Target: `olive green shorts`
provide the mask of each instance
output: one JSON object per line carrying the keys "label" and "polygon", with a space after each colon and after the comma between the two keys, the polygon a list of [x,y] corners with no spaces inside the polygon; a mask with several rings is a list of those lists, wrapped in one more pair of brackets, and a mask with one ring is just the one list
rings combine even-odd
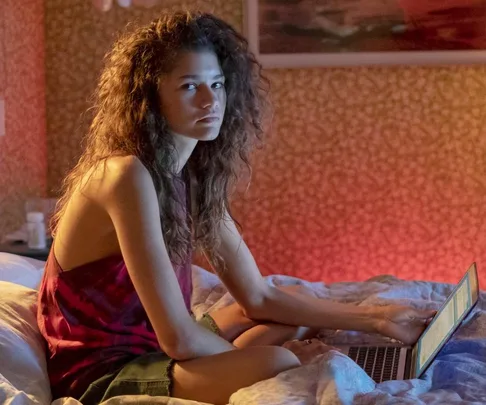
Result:
{"label": "olive green shorts", "polygon": [[[84,405],[96,405],[108,399],[116,396],[129,395],[171,396],[172,384],[173,384],[172,371],[174,363],[173,359],[163,352],[151,352],[143,355],[130,362],[117,372],[108,374],[93,382],[79,400]],[[204,314],[198,323],[215,333],[219,335],[219,330],[216,324],[209,314]]]}

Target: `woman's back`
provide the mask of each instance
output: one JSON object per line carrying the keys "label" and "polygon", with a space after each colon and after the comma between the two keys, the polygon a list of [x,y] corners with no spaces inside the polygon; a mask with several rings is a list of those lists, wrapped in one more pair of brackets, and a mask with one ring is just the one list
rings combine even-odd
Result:
{"label": "woman's back", "polygon": [[[114,254],[92,260],[110,249],[110,238],[101,234],[108,228],[102,224],[97,230],[93,223],[85,223],[83,228],[69,227],[56,238],[50,253],[39,292],[38,322],[41,332],[47,341],[49,354],[47,359],[49,374],[54,397],[71,396],[78,398],[85,392],[91,382],[105,375],[116,371],[135,358],[149,352],[161,351],[156,335],[133,284],[118,246]],[[183,264],[174,267],[187,309],[190,311],[190,299],[192,287],[191,276],[191,257],[190,252]],[[77,201],[75,197],[64,213],[70,219],[84,210],[88,212],[95,210],[85,206],[93,202],[82,201],[81,192]],[[76,254],[76,246],[71,245],[73,240],[87,240],[86,246],[95,246],[97,241],[103,241],[98,251],[92,251],[86,260]],[[66,263],[78,262],[83,264],[65,271],[59,263],[55,253],[60,245]],[[182,184],[178,189],[181,201],[186,202],[185,188]],[[90,235],[85,234],[87,227],[94,232]],[[79,223],[83,223],[83,218],[78,218]]]}
{"label": "woman's back", "polygon": [[64,272],[110,256],[122,255],[113,222],[103,205],[103,201],[110,190],[110,179],[120,163],[130,157],[112,157],[105,160],[104,164],[98,164],[87,171],[78,182],[77,186],[66,203],[61,217],[56,224],[56,235],[55,256]]}

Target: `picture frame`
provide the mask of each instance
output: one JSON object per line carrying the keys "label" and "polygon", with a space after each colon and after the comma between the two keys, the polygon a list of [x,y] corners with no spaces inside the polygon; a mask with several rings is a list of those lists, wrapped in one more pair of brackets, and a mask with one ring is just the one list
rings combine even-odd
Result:
{"label": "picture frame", "polygon": [[[340,4],[357,4],[352,0],[246,0],[244,30],[251,49],[265,68],[300,68],[375,65],[435,65],[480,64],[486,63],[486,0],[446,0],[439,2],[432,0],[421,0],[432,4],[453,3],[461,2],[462,6],[443,10],[434,10],[432,21],[427,21],[426,32],[421,32],[413,25],[412,34],[408,26],[420,20],[405,21],[400,25],[399,17],[387,25],[386,16],[378,16],[374,19],[382,22],[381,26],[390,29],[389,39],[375,27],[379,34],[373,38],[372,32],[367,32],[360,23],[362,35],[358,32],[342,39],[331,30],[328,36],[325,30],[299,30],[299,23],[305,15],[301,9],[294,13],[294,9],[306,3],[308,7],[328,7],[328,15],[347,14],[344,5],[339,11]],[[465,29],[470,36],[470,27],[477,25],[477,37],[472,44],[461,42],[461,38],[454,38],[454,34]],[[449,14],[463,12],[463,20],[460,25],[456,20],[448,21]],[[388,0],[393,7],[393,1],[398,5],[419,0]],[[400,40],[400,29],[408,31],[405,40]],[[483,6],[484,11],[479,14],[475,8]],[[373,21],[372,11],[368,13],[368,21]],[[329,18],[331,29],[335,20]],[[380,49],[380,40],[375,37],[381,38],[383,50]],[[395,42],[401,49],[393,49]],[[424,38],[423,44],[420,40],[421,34]],[[447,35],[451,36],[451,40],[447,42]],[[318,8],[314,15],[320,15]],[[469,6],[463,3],[477,4]],[[426,36],[432,33],[432,39]],[[446,40],[439,40],[441,35]],[[417,46],[423,49],[414,50]],[[282,24],[282,14],[285,20]],[[400,9],[395,13],[399,15]],[[337,29],[341,28],[337,23]]]}

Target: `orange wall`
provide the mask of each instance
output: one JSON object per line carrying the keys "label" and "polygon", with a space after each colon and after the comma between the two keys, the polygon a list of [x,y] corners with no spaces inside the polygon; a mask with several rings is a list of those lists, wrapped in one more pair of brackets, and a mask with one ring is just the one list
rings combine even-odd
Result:
{"label": "orange wall", "polygon": [[[246,199],[235,202],[237,216],[244,228],[244,235],[264,273],[285,273],[315,280],[360,280],[382,273],[394,274],[400,277],[455,281],[473,260],[477,260],[481,272],[486,263],[486,164],[485,154],[486,67],[404,67],[329,69],[324,68],[269,71],[275,114],[266,147],[255,156],[254,180]],[[177,6],[176,2],[168,0],[160,7],[148,10],[114,8],[104,15],[95,11],[87,0],[46,0],[49,191],[54,194],[66,172],[74,163],[80,151],[80,137],[86,127],[78,117],[88,106],[87,99],[95,84],[103,56],[112,42],[115,32],[131,20],[150,21],[160,10]],[[195,5],[214,12],[238,28],[242,27],[242,2],[238,0],[191,1],[183,2],[190,7]]]}
{"label": "orange wall", "polygon": [[0,137],[0,240],[2,234],[15,230],[24,220],[24,202],[26,198],[45,195],[47,174],[45,93],[44,28],[44,0],[0,0],[0,94],[5,100],[6,137]]}
{"label": "orange wall", "polygon": [[286,70],[270,72],[276,109],[273,127],[267,146],[258,156],[253,184],[246,201],[237,203],[247,238],[262,268],[271,273],[283,272],[313,279],[345,280],[362,279],[384,273],[410,278],[456,281],[473,260],[477,260],[483,288],[486,284],[486,66],[474,67],[422,67]]}

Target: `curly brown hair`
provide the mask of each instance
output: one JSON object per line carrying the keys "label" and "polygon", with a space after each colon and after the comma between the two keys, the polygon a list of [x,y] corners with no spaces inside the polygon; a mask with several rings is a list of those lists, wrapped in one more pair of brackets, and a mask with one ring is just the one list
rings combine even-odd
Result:
{"label": "curly brown hair", "polygon": [[[84,151],[77,164],[64,180],[61,197],[51,226],[54,232],[70,197],[86,173],[96,165],[115,155],[133,155],[138,157],[151,174],[159,199],[161,222],[166,245],[172,261],[177,264],[186,259],[191,246],[204,251],[213,264],[220,265],[218,227],[227,209],[231,216],[229,198],[237,183],[241,167],[250,168],[249,155],[256,142],[262,139],[262,116],[267,84],[261,73],[261,67],[249,49],[246,39],[225,22],[210,14],[195,12],[178,12],[163,15],[145,26],[123,34],[105,58],[105,65],[95,94],[94,117],[85,139]],[[180,52],[208,50],[216,54],[225,78],[227,105],[219,136],[214,141],[198,142],[182,173],[175,173],[175,148],[166,121],[160,111],[158,88],[161,76],[171,71]],[[196,184],[194,196],[195,208],[189,221],[179,215],[182,202],[176,183],[183,181],[188,187],[191,180]]]}

